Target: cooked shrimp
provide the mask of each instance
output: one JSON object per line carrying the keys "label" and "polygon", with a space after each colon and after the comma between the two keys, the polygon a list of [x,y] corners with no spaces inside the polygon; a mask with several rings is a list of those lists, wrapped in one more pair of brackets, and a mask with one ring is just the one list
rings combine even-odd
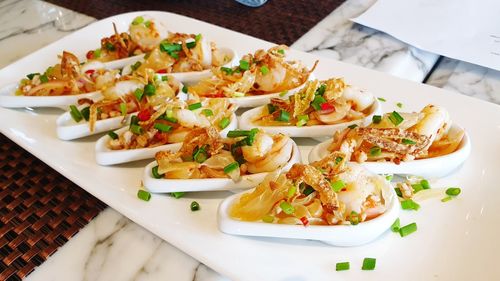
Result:
{"label": "cooked shrimp", "polygon": [[442,136],[446,134],[450,126],[450,119],[449,114],[443,107],[432,105],[428,105],[422,109],[421,113],[424,114],[423,118],[414,126],[410,130],[428,137],[430,141],[426,148],[428,148],[433,142],[438,140],[442,138]]}
{"label": "cooked shrimp", "polygon": [[374,103],[375,99],[374,95],[372,93],[354,86],[349,86],[344,89],[344,90],[343,94],[342,94],[345,99],[352,101],[353,106],[354,110],[358,111],[360,112],[365,110],[371,106]]}
{"label": "cooked shrimp", "polygon": [[286,163],[290,160],[293,149],[293,141],[287,136],[280,134],[273,136],[271,146],[267,135],[263,133],[258,133],[256,136],[256,140],[252,146],[243,146],[242,151],[245,158],[248,162],[246,163],[249,172],[254,173],[269,172],[274,171],[286,165]]}
{"label": "cooked shrimp", "polygon": [[145,16],[139,16],[130,24],[129,29],[130,36],[133,41],[139,46],[141,50],[145,52],[150,51],[159,45],[161,41],[165,36],[165,34],[161,35],[162,27],[155,20],[149,17]]}

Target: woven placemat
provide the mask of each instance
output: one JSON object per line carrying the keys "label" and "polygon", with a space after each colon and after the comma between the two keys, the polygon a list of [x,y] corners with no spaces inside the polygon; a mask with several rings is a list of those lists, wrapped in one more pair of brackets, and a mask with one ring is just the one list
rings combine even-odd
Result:
{"label": "woven placemat", "polygon": [[151,0],[147,1],[127,0],[94,0],[84,1],[62,0],[49,0],[49,2],[92,16],[99,19],[122,13],[143,10],[155,10],[171,12],[191,17],[275,43],[290,45],[298,39],[343,2],[345,0],[268,0],[266,4],[258,8],[251,8],[230,0],[217,1],[211,0]]}
{"label": "woven placemat", "polygon": [[0,280],[20,280],[48,258],[53,253],[101,211],[107,206],[83,190],[1,134],[0,135],[0,257]]}
{"label": "woven placemat", "polygon": [[[107,206],[71,182],[4,136],[0,135],[0,280],[19,280],[24,277],[44,261],[102,210]],[[121,0],[93,1],[56,0],[51,2],[99,19],[125,12],[141,10],[160,10],[173,12],[195,18],[273,42],[290,45],[344,1],[340,0],[314,1],[282,0],[270,0],[261,8],[249,8],[231,0],[219,1],[193,0],[171,1],[164,0],[154,1]]]}

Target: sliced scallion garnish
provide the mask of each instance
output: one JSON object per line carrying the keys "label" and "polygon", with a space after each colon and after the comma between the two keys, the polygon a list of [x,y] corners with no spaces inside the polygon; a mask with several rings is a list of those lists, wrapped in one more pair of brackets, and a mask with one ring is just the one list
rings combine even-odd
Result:
{"label": "sliced scallion garnish", "polygon": [[150,201],[151,197],[151,194],[148,192],[144,190],[138,190],[137,197],[142,200],[145,201]]}
{"label": "sliced scallion garnish", "polygon": [[401,143],[405,144],[410,145],[416,144],[416,142],[410,139],[403,138],[401,142]]}
{"label": "sliced scallion garnish", "polygon": [[388,117],[391,122],[396,126],[397,126],[403,122],[404,120],[404,119],[398,112],[394,111]]}
{"label": "sliced scallion garnish", "polygon": [[381,122],[382,118],[382,116],[378,115],[373,115],[372,120],[373,123],[375,124],[379,124]]}
{"label": "sliced scallion garnish", "polygon": [[281,110],[276,120],[278,121],[285,122],[289,122],[290,118],[290,114],[287,111]]}
{"label": "sliced scallion garnish", "polygon": [[108,132],[107,134],[110,138],[114,140],[118,139],[119,136],[114,132],[112,131]]}
{"label": "sliced scallion garnish", "polygon": [[194,110],[198,109],[202,107],[202,103],[200,102],[196,102],[198,103],[189,104],[188,107],[189,110]]}
{"label": "sliced scallion garnish", "polygon": [[194,201],[192,201],[190,205],[191,212],[192,210],[193,212],[196,211],[200,210],[200,206],[198,202]]}
{"label": "sliced scallion garnish", "polygon": [[370,258],[366,257],[368,258],[364,258],[362,268],[362,270],[374,270],[376,266],[376,259],[374,258]]}
{"label": "sliced scallion garnish", "polygon": [[120,102],[119,108],[120,106],[120,111],[122,116],[126,116],[128,111],[127,110],[127,104],[123,102],[121,104]]}
{"label": "sliced scallion garnish", "polygon": [[354,129],[359,126],[356,124],[351,124],[353,125],[349,125],[348,128],[350,129]]}
{"label": "sliced scallion garnish", "polygon": [[231,163],[226,166],[225,166],[223,170],[225,174],[228,174],[234,171],[239,168],[239,164],[238,162],[234,162],[232,163]]}
{"label": "sliced scallion garnish", "polygon": [[70,114],[74,121],[78,123],[79,122],[83,119],[83,117],[81,113],[75,105],[70,105]]}
{"label": "sliced scallion garnish", "polygon": [[412,200],[413,199],[408,199],[401,201],[401,206],[403,210],[413,210],[418,211],[420,207],[420,205]]}
{"label": "sliced scallion garnish", "polygon": [[185,192],[174,192],[170,193],[171,196],[177,199],[178,199],[182,198],[185,194]]}
{"label": "sliced scallion garnish", "polygon": [[240,60],[239,64],[239,68],[242,70],[248,70],[250,67],[250,65],[248,61],[244,60]]}
{"label": "sliced scallion garnish", "polygon": [[266,223],[270,223],[274,222],[274,216],[270,215],[265,215],[262,219],[262,221]]}
{"label": "sliced scallion garnish", "polygon": [[134,92],[134,95],[138,101],[141,101],[142,98],[144,93],[143,90],[138,88],[138,90],[137,88]]}
{"label": "sliced scallion garnish", "polygon": [[152,174],[155,179],[158,179],[163,178],[163,174],[159,174],[158,170],[159,166],[157,165],[158,166],[154,166],[152,169]]}
{"label": "sliced scallion garnish", "polygon": [[162,132],[169,132],[172,128],[173,127],[165,124],[159,123],[155,123],[154,126],[154,128]]}
{"label": "sliced scallion garnish", "polygon": [[209,116],[213,116],[213,111],[210,109],[203,109],[202,112],[202,114],[208,117]]}
{"label": "sliced scallion garnish", "polygon": [[230,123],[230,119],[227,117],[225,117],[221,119],[219,123],[219,127],[222,129],[226,128]]}
{"label": "sliced scallion garnish", "polygon": [[338,180],[334,182],[333,182],[330,184],[332,189],[333,189],[334,192],[338,192],[342,190],[346,185],[346,183],[342,180]]}
{"label": "sliced scallion garnish", "polygon": [[152,83],[148,83],[144,88],[144,94],[148,96],[153,96],[156,92],[156,88]]}
{"label": "sliced scallion garnish", "polygon": [[342,271],[349,270],[350,268],[350,263],[348,262],[338,262],[340,263],[336,263],[336,271]]}
{"label": "sliced scallion garnish", "polygon": [[400,226],[400,220],[398,217],[391,226],[391,231],[393,232],[397,232],[395,233],[399,232]]}
{"label": "sliced scallion garnish", "polygon": [[295,208],[289,203],[286,201],[284,201],[280,203],[280,207],[283,211],[285,214],[289,214],[289,215],[294,213],[295,212]]}
{"label": "sliced scallion garnish", "polygon": [[445,193],[450,196],[457,196],[461,193],[461,189],[456,187],[453,187],[446,189]]}
{"label": "sliced scallion garnish", "polygon": [[143,131],[141,126],[133,124],[130,127],[130,131],[135,134],[138,135],[142,134]]}
{"label": "sliced scallion garnish", "polygon": [[400,228],[399,231],[401,237],[405,237],[405,236],[409,235],[414,232],[417,231],[417,225],[416,223],[413,223],[409,224]]}
{"label": "sliced scallion garnish", "polygon": [[378,146],[372,146],[374,147],[370,148],[369,154],[371,155],[369,156],[377,156],[381,155],[381,148]]}
{"label": "sliced scallion garnish", "polygon": [[87,121],[89,121],[90,115],[90,106],[89,106],[82,108],[80,111],[83,118]]}
{"label": "sliced scallion garnish", "polygon": [[306,114],[304,115],[300,115],[297,117],[298,121],[297,120],[296,126],[300,127],[306,125],[309,120],[309,116]]}
{"label": "sliced scallion garnish", "polygon": [[265,74],[269,73],[269,68],[265,65],[261,67],[260,70],[262,74],[263,75],[267,75]]}

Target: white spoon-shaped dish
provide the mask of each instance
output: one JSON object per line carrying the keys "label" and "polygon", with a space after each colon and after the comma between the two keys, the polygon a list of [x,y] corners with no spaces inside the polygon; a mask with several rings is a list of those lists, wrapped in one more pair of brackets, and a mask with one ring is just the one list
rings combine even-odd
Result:
{"label": "white spoon-shaped dish", "polygon": [[[442,177],[450,174],[461,166],[469,156],[471,149],[471,140],[466,132],[458,148],[455,152],[445,155],[431,158],[414,160],[406,162],[402,161],[399,165],[392,162],[365,162],[360,164],[370,171],[377,174],[387,174],[410,175],[419,176],[430,179]],[[330,139],[315,146],[310,152],[308,156],[308,160],[310,163],[323,158],[330,153],[327,149],[332,140]],[[458,129],[459,127],[453,124],[451,129]]]}
{"label": "white spoon-shaped dish", "polygon": [[262,106],[247,111],[240,116],[239,121],[239,129],[246,130],[253,128],[259,128],[270,134],[283,133],[293,137],[315,137],[332,136],[335,131],[341,130],[351,125],[365,126],[371,123],[373,115],[381,115],[381,106],[379,101],[377,99],[370,108],[370,113],[365,118],[337,124],[329,125],[301,126],[302,127],[292,126],[259,126],[252,121],[256,116],[260,115],[264,107]]}
{"label": "white spoon-shaped dish", "polygon": [[[262,182],[269,173],[267,172],[242,176],[239,182],[235,182],[229,178],[218,178],[196,179],[158,179],[154,178],[151,171],[157,165],[156,160],[147,165],[144,171],[143,180],[143,184],[147,190],[153,193],[187,192],[208,191],[235,190],[247,189],[255,186]],[[301,161],[301,157],[299,149],[294,142],[290,159],[286,165],[279,170],[282,171],[286,171],[290,169],[292,165]]]}
{"label": "white spoon-shaped dish", "polygon": [[0,106],[8,108],[38,107],[52,107],[61,108],[67,110],[69,105],[76,104],[79,99],[86,98],[92,99],[94,100],[100,97],[101,95],[100,91],[97,91],[83,94],[73,95],[49,96],[33,96],[15,95],[15,92],[18,87],[18,83],[12,83],[0,89]]}
{"label": "white spoon-shaped dish", "polygon": [[[107,144],[110,140],[109,135],[104,135],[96,142],[95,149],[96,162],[101,165],[112,165],[146,159],[152,159],[157,152],[166,150],[177,151],[182,145],[182,143],[167,144],[159,146],[148,148],[113,150],[108,148]],[[220,135],[225,138],[228,132],[237,128],[237,119],[235,114],[233,114],[229,125],[220,132]],[[128,127],[124,127],[114,132],[119,135],[128,129]]]}
{"label": "white spoon-shaped dish", "polygon": [[[90,132],[89,124],[88,121],[82,120],[79,123],[75,122],[70,113],[70,111],[67,111],[57,118],[56,123],[56,129],[58,138],[62,140],[71,140],[114,130],[122,127],[126,124],[130,122],[131,116],[135,115],[139,112],[128,114],[126,119],[124,122],[122,116],[100,120],[96,121],[94,131]],[[187,95],[179,90],[177,97],[182,100],[187,100]],[[76,107],[80,110],[89,105],[83,105]],[[179,84],[181,89],[183,87],[182,83]]]}
{"label": "white spoon-shaped dish", "polygon": [[383,187],[386,195],[388,209],[381,215],[371,220],[359,223],[358,225],[312,225],[306,226],[259,222],[248,222],[235,219],[230,216],[230,209],[240,198],[244,194],[248,191],[233,195],[222,201],[218,208],[218,214],[217,218],[219,230],[227,234],[250,236],[301,239],[318,240],[331,245],[338,246],[355,246],[365,244],[374,240],[391,227],[394,222],[399,216],[400,206],[397,196],[389,182]]}
{"label": "white spoon-shaped dish", "polygon": [[[227,98],[232,104],[236,104],[240,108],[247,108],[259,106],[264,105],[270,103],[271,98],[282,98],[290,96],[294,94],[300,90],[304,85],[308,81],[315,79],[313,74],[310,74],[308,80],[299,86],[295,88],[285,91],[284,95],[282,92],[266,94],[250,96],[239,97],[231,98]],[[192,95],[194,94],[189,94]]]}
{"label": "white spoon-shaped dish", "polygon": [[[192,84],[197,82],[203,79],[208,78],[212,75],[211,69],[207,69],[202,71],[180,72],[176,72],[161,74],[159,75],[167,75],[172,76],[179,81],[186,84]],[[237,54],[233,49],[223,47],[218,50],[230,59],[230,61],[222,66],[227,67],[231,67],[239,65],[239,59]],[[131,62],[123,67],[123,71],[122,72],[124,75],[129,74],[132,72],[131,66],[138,61],[143,61],[143,54],[142,57],[135,60],[131,60]]]}

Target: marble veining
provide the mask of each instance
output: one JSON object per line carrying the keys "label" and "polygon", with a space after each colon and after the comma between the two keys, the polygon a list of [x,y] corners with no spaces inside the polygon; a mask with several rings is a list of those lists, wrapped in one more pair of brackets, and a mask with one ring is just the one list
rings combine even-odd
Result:
{"label": "marble veining", "polygon": [[458,92],[467,95],[498,104],[500,104],[500,71],[498,71],[476,65],[447,58],[443,58],[435,70],[430,76],[426,83],[431,85]]}
{"label": "marble veining", "polygon": [[426,76],[438,58],[438,55],[422,51],[406,44],[382,32],[354,23],[348,20],[359,15],[371,7],[376,0],[348,0],[293,44],[292,47],[304,51],[377,70],[410,80],[421,82]]}

